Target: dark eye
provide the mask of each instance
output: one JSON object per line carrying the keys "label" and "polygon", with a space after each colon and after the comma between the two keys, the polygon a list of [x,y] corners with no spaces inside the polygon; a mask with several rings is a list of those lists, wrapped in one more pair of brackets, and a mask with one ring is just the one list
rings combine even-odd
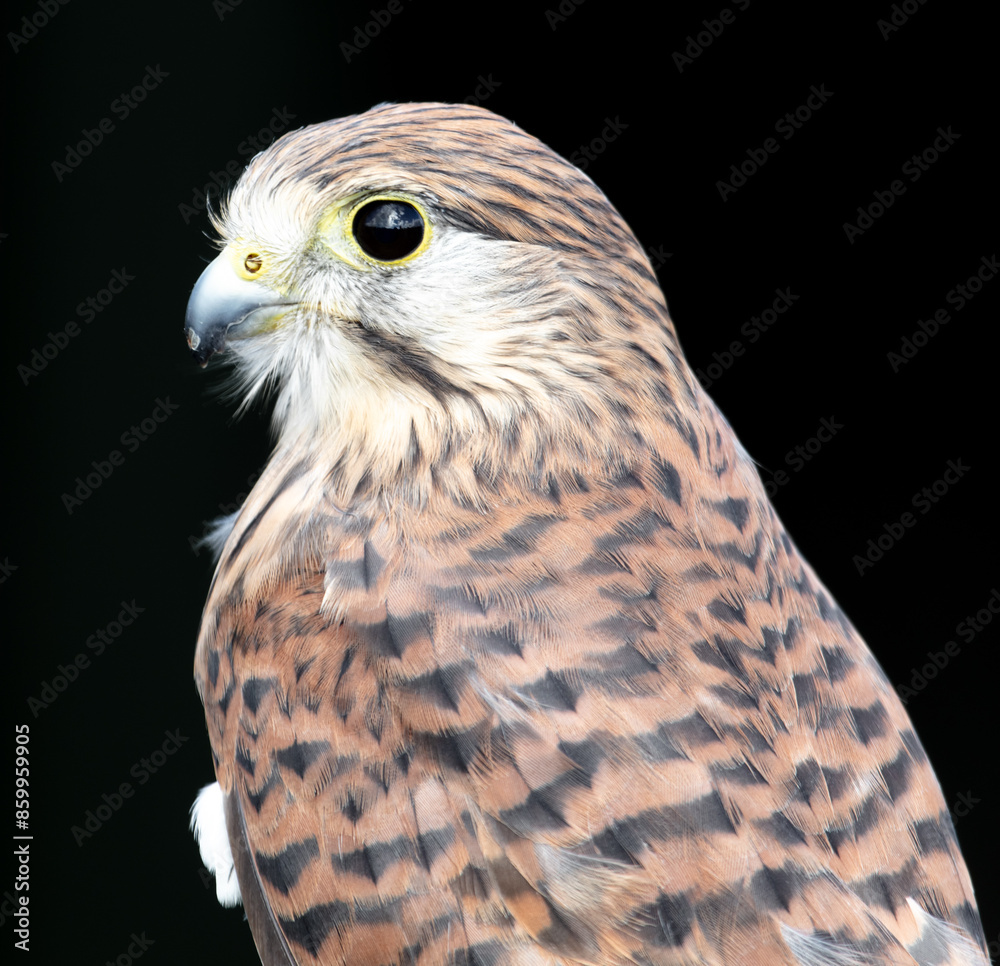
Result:
{"label": "dark eye", "polygon": [[353,222],[353,234],[362,250],[372,258],[387,262],[400,260],[418,248],[423,240],[425,231],[424,221],[419,211],[412,205],[403,200],[373,200],[357,210]]}

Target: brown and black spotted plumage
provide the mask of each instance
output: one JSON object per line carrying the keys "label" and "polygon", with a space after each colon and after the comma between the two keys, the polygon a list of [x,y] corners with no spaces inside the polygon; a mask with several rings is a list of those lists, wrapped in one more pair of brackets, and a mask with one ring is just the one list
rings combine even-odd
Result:
{"label": "brown and black spotted plumage", "polygon": [[[733,964],[765,966],[986,963],[971,885],[939,785],[904,710],[871,653],[788,538],[747,455],[686,364],[650,263],[619,214],[586,176],[512,124],[478,107],[394,104],[288,134],[251,163],[217,222],[225,248],[192,294],[187,337],[201,359],[225,348],[247,395],[273,387],[278,445],[227,537],[205,610],[196,663],[239,886],[265,964],[468,966]],[[358,207],[381,198],[419,215],[419,248],[398,258],[372,258],[356,240]]]}

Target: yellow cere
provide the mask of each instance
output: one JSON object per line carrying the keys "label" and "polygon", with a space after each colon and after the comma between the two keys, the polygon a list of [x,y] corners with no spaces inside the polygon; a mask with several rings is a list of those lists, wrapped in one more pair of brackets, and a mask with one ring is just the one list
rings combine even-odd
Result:
{"label": "yellow cere", "polygon": [[228,250],[229,258],[235,272],[241,279],[253,281],[264,278],[268,273],[268,269],[272,260],[264,250],[251,244],[244,243],[229,246]]}

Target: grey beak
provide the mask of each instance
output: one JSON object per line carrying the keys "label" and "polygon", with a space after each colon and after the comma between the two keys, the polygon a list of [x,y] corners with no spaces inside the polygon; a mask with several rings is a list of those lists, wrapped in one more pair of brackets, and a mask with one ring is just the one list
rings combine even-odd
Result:
{"label": "grey beak", "polygon": [[185,333],[188,345],[203,368],[213,355],[224,351],[228,342],[251,337],[270,330],[276,321],[297,303],[284,298],[261,281],[241,279],[233,269],[228,253],[223,252],[206,267],[193,288],[187,307],[185,321]]}

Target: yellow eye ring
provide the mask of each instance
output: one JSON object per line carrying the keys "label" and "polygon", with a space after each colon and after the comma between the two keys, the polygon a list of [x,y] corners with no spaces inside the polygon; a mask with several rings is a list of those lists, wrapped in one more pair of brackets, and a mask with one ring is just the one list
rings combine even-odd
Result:
{"label": "yellow eye ring", "polygon": [[424,207],[411,197],[379,194],[363,197],[347,214],[348,236],[354,249],[369,263],[390,266],[400,265],[416,258],[429,246],[431,238],[431,224]]}

